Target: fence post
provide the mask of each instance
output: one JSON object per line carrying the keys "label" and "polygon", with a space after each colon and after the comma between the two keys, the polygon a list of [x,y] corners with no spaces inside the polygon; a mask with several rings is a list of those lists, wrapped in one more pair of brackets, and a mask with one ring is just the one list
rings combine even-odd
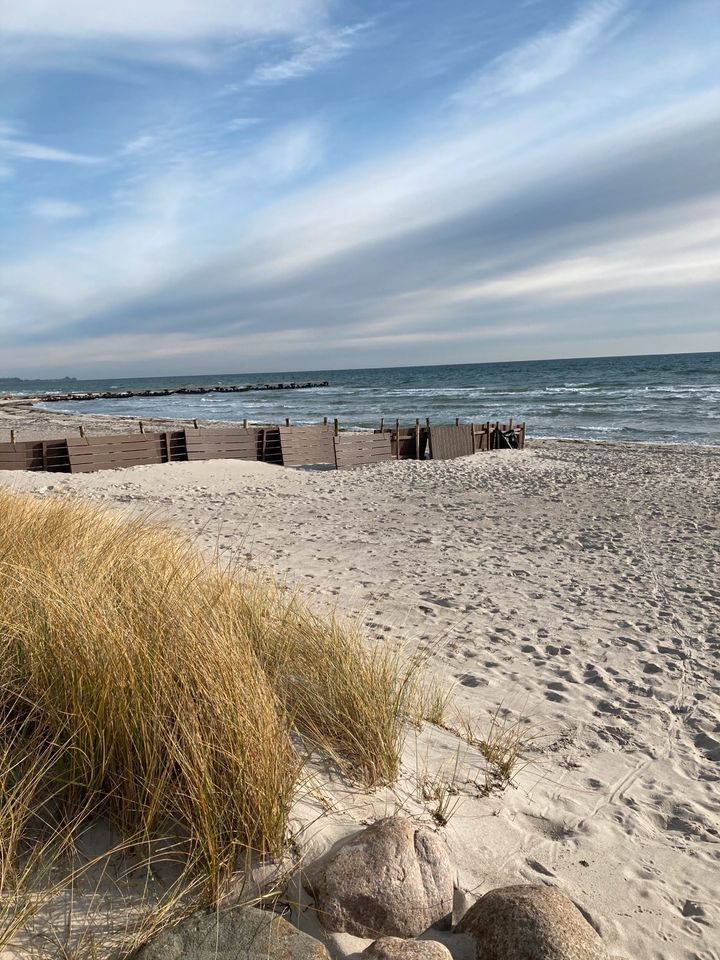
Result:
{"label": "fence post", "polygon": [[10,431],[10,442],[14,447],[15,443],[15,437],[16,437],[14,428],[13,430],[12,428]]}
{"label": "fence post", "polygon": [[419,418],[415,418],[415,459],[418,460],[420,459],[420,435]]}
{"label": "fence post", "polygon": [[198,429],[198,423],[197,419],[193,419],[193,425],[195,429]]}
{"label": "fence post", "polygon": [[139,425],[139,429],[141,434],[144,434],[144,425],[142,421],[138,421]]}
{"label": "fence post", "polygon": [[384,429],[384,417],[381,417],[380,424],[379,432],[382,433],[383,433]]}
{"label": "fence post", "polygon": [[400,429],[400,423],[399,418],[396,418],[396,460],[400,460],[400,437],[399,433]]}
{"label": "fence post", "polygon": [[430,459],[433,459],[433,453],[432,438],[430,424],[430,419],[428,416],[426,419],[426,425],[428,433],[428,447]]}
{"label": "fence post", "polygon": [[334,418],[334,434],[336,437],[339,436],[339,423],[338,418]]}
{"label": "fence post", "polygon": [[244,418],[243,423],[243,428],[247,430],[248,422],[247,418]]}
{"label": "fence post", "polygon": [[286,427],[289,427],[290,425],[290,420],[287,416],[285,419],[285,423]]}
{"label": "fence post", "polygon": [[323,421],[323,425],[326,426],[328,425],[328,417],[326,416],[324,416]]}

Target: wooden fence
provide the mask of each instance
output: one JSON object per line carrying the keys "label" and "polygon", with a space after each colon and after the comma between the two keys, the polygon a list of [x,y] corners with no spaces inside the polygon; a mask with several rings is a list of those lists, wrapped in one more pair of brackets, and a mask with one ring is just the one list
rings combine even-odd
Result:
{"label": "wooden fence", "polygon": [[253,428],[210,429],[201,428],[183,431],[187,460],[192,461],[215,459],[229,459],[258,460],[259,429]]}
{"label": "wooden fence", "polygon": [[0,470],[62,471],[69,472],[67,440],[58,440],[44,441],[37,441],[24,441],[5,443],[0,443]]}
{"label": "wooden fence", "polygon": [[429,431],[429,445],[432,459],[450,459],[474,454],[474,427],[469,424],[458,425],[452,426],[430,426]]}
{"label": "wooden fence", "polygon": [[390,432],[376,433],[352,433],[340,434],[334,438],[334,461],[337,469],[343,469],[374,464],[394,459]]}
{"label": "wooden fence", "polygon": [[81,429],[81,436],[59,440],[38,440],[0,443],[0,470],[37,470],[75,473],[178,461],[199,461],[219,458],[258,461],[288,466],[327,464],[343,469],[397,459],[448,459],[496,450],[525,447],[525,424],[502,423],[431,425],[429,419],[423,427],[417,419],[414,426],[402,428],[398,420],[394,429],[386,429],[383,424],[374,432],[340,433],[337,421],[331,426],[326,420],[322,425],[286,426],[198,428],[155,433],[115,434],[104,436],[87,436]]}
{"label": "wooden fence", "polygon": [[335,463],[334,441],[334,427],[328,424],[301,426],[285,426],[279,428],[282,463],[286,466],[297,466]]}
{"label": "wooden fence", "polygon": [[66,439],[70,472],[77,473],[149,464],[163,463],[161,434],[118,434],[103,436],[88,436]]}

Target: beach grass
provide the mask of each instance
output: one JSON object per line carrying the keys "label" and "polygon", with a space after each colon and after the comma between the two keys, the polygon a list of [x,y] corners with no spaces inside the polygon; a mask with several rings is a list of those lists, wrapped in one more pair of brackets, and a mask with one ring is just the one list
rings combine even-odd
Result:
{"label": "beach grass", "polygon": [[179,837],[188,875],[202,878],[204,902],[217,902],[228,878],[249,853],[279,857],[287,837],[288,816],[308,752],[322,751],[351,775],[370,786],[396,779],[406,719],[416,719],[428,697],[419,661],[368,642],[357,627],[331,616],[322,616],[272,578],[227,567],[202,555],[184,536],[140,519],[131,519],[79,500],[42,499],[0,492],[0,784],[5,798],[0,807],[0,901],[7,905],[35,875],[33,854],[49,843],[58,857],[89,817],[103,816],[126,838]]}

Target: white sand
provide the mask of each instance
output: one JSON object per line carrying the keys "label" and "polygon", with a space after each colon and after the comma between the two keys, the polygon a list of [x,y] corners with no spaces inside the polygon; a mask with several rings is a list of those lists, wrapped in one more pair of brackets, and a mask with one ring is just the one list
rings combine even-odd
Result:
{"label": "white sand", "polygon": [[[633,958],[717,958],[720,939],[720,803],[720,717],[718,697],[720,630],[720,449],[546,443],[528,449],[440,463],[396,462],[352,472],[296,470],[230,461],[156,466],[78,476],[0,472],[2,485],[43,494],[78,493],[109,505],[144,509],[198,535],[204,546],[218,545],[227,555],[271,566],[324,602],[363,613],[372,636],[438,645],[432,666],[456,686],[455,701],[484,725],[498,705],[530,720],[530,763],[509,789],[485,798],[473,783],[481,768],[479,756],[446,731],[427,729],[408,740],[403,781],[395,790],[367,798],[339,782],[325,780],[322,790],[336,811],[304,836],[301,844],[311,857],[364,817],[399,808],[429,816],[417,799],[417,767],[450,772],[457,763],[460,801],[445,831],[462,887],[478,894],[494,886],[520,881],[556,883],[584,905],[615,953]],[[298,804],[298,817],[308,817],[315,797]]]}

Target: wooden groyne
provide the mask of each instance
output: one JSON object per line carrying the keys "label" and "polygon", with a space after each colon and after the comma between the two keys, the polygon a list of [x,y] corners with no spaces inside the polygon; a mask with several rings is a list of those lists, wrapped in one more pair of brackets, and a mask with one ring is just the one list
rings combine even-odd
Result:
{"label": "wooden groyne", "polygon": [[329,387],[329,381],[288,382],[257,384],[203,386],[193,386],[174,388],[149,389],[136,391],[123,390],[100,392],[77,392],[62,394],[49,394],[37,396],[36,402],[49,403],[53,402],[86,401],[104,399],[117,399],[165,397],[172,395],[201,395],[215,393],[241,393],[280,390],[298,390]]}

